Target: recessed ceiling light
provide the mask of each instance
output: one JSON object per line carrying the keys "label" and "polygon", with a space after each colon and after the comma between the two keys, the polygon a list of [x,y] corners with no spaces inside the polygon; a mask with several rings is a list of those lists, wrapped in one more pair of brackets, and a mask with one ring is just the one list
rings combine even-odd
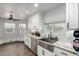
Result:
{"label": "recessed ceiling light", "polygon": [[29,14],[31,12],[27,11],[26,10],[26,14]]}
{"label": "recessed ceiling light", "polygon": [[36,7],[38,7],[38,4],[36,3],[33,5]]}

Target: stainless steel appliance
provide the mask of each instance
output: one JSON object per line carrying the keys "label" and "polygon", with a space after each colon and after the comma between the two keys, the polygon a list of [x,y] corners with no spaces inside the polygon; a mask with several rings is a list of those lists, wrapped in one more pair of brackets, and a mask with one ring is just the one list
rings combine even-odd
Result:
{"label": "stainless steel appliance", "polygon": [[79,57],[79,29],[78,29],[74,31],[73,35],[75,38],[73,41],[73,47],[75,50],[76,52],[77,50],[77,54]]}

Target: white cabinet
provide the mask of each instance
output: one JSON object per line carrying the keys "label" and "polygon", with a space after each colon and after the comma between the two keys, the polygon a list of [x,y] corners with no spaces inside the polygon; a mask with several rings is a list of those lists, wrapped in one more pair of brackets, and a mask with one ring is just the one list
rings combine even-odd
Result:
{"label": "white cabinet", "polygon": [[67,27],[70,29],[74,29],[78,28],[78,3],[67,3],[66,6],[66,17]]}
{"label": "white cabinet", "polygon": [[54,50],[55,56],[74,56],[76,55],[72,53],[59,48],[55,47],[54,46]]}
{"label": "white cabinet", "polygon": [[37,55],[39,56],[43,56],[43,52],[42,54],[43,48],[39,46],[37,46]]}
{"label": "white cabinet", "polygon": [[76,56],[76,55],[70,52],[57,47],[54,47],[54,52],[51,52],[44,48],[38,45],[37,48],[37,55],[40,56]]}
{"label": "white cabinet", "polygon": [[31,47],[31,38],[27,36],[24,38],[25,45],[29,47],[30,49]]}
{"label": "white cabinet", "polygon": [[49,51],[46,49],[38,45],[37,48],[37,55],[40,56],[54,56],[54,53]]}

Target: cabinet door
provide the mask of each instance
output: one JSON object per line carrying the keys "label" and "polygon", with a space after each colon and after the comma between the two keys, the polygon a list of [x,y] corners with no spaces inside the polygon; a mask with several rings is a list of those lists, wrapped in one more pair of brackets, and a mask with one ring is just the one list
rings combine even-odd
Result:
{"label": "cabinet door", "polygon": [[27,45],[30,49],[31,47],[31,38],[29,36],[27,39]]}
{"label": "cabinet door", "polygon": [[68,29],[74,29],[78,28],[78,4],[76,3],[70,3],[66,4],[66,16],[67,24],[68,26],[67,25]]}
{"label": "cabinet door", "polygon": [[31,41],[31,49],[36,55],[37,53],[37,40],[32,38]]}
{"label": "cabinet door", "polygon": [[24,42],[26,46],[27,44],[27,38],[28,40],[27,35],[25,38],[24,36]]}
{"label": "cabinet door", "polygon": [[54,53],[49,51],[46,49],[44,49],[45,55],[46,56],[54,56]]}
{"label": "cabinet door", "polygon": [[37,48],[37,55],[39,56],[43,56],[44,55],[43,48],[38,45]]}
{"label": "cabinet door", "polygon": [[31,38],[30,37],[26,37],[25,41],[26,47],[27,45],[30,49],[31,47]]}
{"label": "cabinet door", "polygon": [[55,56],[74,56],[76,55],[72,53],[59,48],[55,47],[54,46],[54,50]]}
{"label": "cabinet door", "polygon": [[54,53],[49,51],[46,49],[40,46],[37,46],[37,52],[38,56],[54,56]]}

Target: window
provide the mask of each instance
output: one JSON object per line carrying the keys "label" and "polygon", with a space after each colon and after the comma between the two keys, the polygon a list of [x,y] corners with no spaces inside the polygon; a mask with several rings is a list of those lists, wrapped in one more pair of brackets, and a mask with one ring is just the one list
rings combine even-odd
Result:
{"label": "window", "polygon": [[10,33],[16,32],[15,31],[15,24],[13,23],[4,23],[5,32]]}
{"label": "window", "polygon": [[26,31],[26,24],[19,24],[19,28],[21,33],[25,33]]}

